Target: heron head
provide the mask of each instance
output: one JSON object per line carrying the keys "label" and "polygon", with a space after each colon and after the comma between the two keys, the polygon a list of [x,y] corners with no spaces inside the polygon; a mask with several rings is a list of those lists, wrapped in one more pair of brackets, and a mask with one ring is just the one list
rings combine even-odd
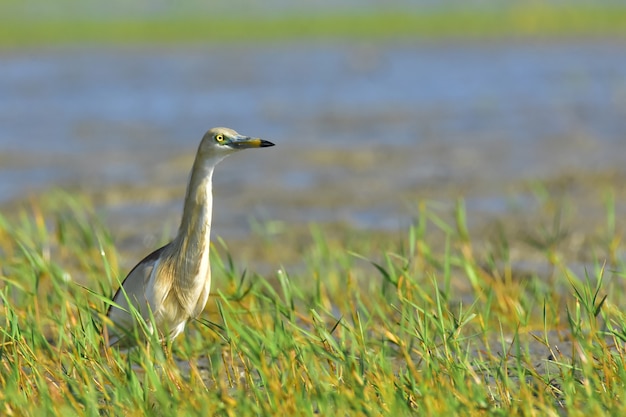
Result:
{"label": "heron head", "polygon": [[273,143],[259,138],[244,136],[232,129],[220,127],[213,128],[206,132],[201,142],[199,152],[210,154],[224,155],[240,150],[250,148],[269,147],[274,145]]}

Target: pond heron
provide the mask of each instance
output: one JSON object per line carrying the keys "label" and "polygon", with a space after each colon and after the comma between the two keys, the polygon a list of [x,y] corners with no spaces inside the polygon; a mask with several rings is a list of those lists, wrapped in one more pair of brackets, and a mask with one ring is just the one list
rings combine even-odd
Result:
{"label": "pond heron", "polygon": [[130,271],[113,297],[106,316],[111,320],[105,328],[105,339],[110,344],[133,345],[132,334],[138,320],[142,320],[145,330],[151,333],[156,329],[161,340],[172,340],[183,331],[187,320],[195,318],[203,311],[209,296],[211,280],[209,254],[213,199],[212,194],[212,177],[215,166],[228,155],[238,150],[274,146],[271,142],[257,138],[247,137],[227,128],[213,128],[204,135],[197,151],[185,197],[182,219],[176,236],[173,241],[148,255]]}

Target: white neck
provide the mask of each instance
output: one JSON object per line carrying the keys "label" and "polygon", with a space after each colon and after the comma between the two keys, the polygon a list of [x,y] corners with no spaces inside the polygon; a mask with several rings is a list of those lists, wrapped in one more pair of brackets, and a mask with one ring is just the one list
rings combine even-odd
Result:
{"label": "white neck", "polygon": [[212,212],[212,178],[215,165],[223,158],[202,158],[198,154],[193,166],[185,199],[182,219],[178,233],[172,244],[177,248],[177,252],[181,258],[177,262],[181,268],[179,276],[183,280],[196,275],[201,263],[204,259],[208,260],[209,253]]}

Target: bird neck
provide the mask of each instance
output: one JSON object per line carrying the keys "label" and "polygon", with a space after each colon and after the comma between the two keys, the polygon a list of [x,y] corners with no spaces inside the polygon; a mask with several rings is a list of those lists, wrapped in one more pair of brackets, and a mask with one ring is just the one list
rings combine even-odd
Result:
{"label": "bird neck", "polygon": [[[197,157],[194,163],[185,199],[182,219],[178,233],[174,243],[178,248],[178,252],[187,264],[199,263],[203,257],[207,257],[209,252],[209,244],[212,214],[212,179],[214,168],[219,160],[201,158]],[[188,265],[190,271],[196,269],[196,265]]]}

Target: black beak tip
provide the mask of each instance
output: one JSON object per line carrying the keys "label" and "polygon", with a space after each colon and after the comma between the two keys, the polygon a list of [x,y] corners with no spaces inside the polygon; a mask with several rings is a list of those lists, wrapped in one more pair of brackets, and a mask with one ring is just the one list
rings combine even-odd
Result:
{"label": "black beak tip", "polygon": [[269,141],[265,140],[261,140],[260,148],[261,147],[268,147],[275,146],[275,144]]}

